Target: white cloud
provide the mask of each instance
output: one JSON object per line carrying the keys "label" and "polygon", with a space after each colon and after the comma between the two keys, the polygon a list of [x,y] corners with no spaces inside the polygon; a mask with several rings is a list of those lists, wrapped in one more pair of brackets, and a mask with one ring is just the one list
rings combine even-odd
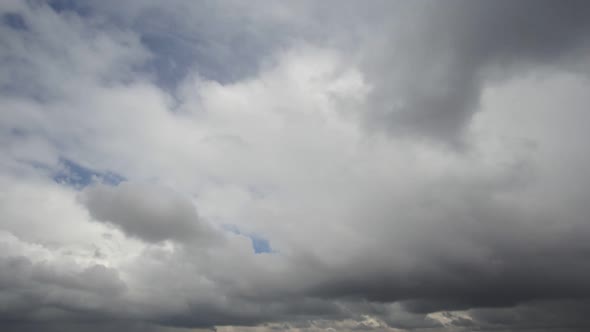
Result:
{"label": "white cloud", "polygon": [[[391,135],[368,125],[376,93],[384,93],[404,82],[419,83],[427,78],[413,79],[404,69],[396,79],[375,79],[375,72],[339,44],[320,44],[317,39],[293,40],[279,48],[264,49],[259,68],[229,82],[208,78],[193,67],[174,89],[160,87],[143,67],[157,55],[143,45],[142,36],[132,25],[110,26],[103,16],[84,17],[73,12],[56,12],[48,6],[11,2],[2,9],[22,15],[27,28],[19,30],[3,25],[0,73],[0,149],[0,265],[0,283],[7,283],[11,291],[0,292],[0,314],[37,322],[57,317],[112,318],[170,326],[203,327],[220,324],[219,331],[289,329],[293,331],[342,331],[449,326],[472,317],[457,310],[483,306],[507,306],[545,296],[590,294],[583,286],[588,275],[585,243],[588,195],[586,134],[587,78],[561,69],[537,67],[540,77],[525,76],[492,83],[483,80],[480,110],[446,127],[466,130],[463,150],[431,140],[441,133],[423,137]],[[100,170],[116,172],[129,180],[117,186],[93,185],[80,192],[50,178],[62,157]],[[236,227],[244,234],[256,234],[270,241],[274,253],[254,254],[249,237],[224,231],[224,226]],[[297,20],[293,12],[279,6],[266,9],[267,20]],[[556,263],[563,271],[546,264],[546,259]],[[138,15],[131,4],[126,15]],[[392,53],[388,46],[378,59]],[[248,328],[225,325],[260,325]]]}

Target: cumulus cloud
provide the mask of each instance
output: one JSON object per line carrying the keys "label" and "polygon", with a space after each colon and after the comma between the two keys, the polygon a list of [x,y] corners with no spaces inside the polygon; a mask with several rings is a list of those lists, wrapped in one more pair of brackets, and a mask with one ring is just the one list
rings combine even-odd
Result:
{"label": "cumulus cloud", "polygon": [[188,200],[172,191],[161,188],[155,188],[145,185],[124,183],[116,187],[101,185],[87,189],[81,198],[91,215],[99,221],[111,223],[119,227],[127,234],[138,237],[147,241],[155,241],[174,240],[182,242],[189,241],[199,242],[212,240],[215,236],[214,231],[200,219],[193,204]]}
{"label": "cumulus cloud", "polygon": [[[575,331],[589,328],[590,271],[588,209],[590,152],[587,146],[589,7],[582,1],[331,2],[187,2],[6,1],[0,7],[0,329],[8,331],[95,331],[183,331],[197,329],[225,331],[456,331],[489,330]],[[255,241],[264,241],[268,250],[257,250]]]}
{"label": "cumulus cloud", "polygon": [[382,34],[368,40],[367,53],[362,55],[364,66],[376,88],[373,93],[371,110],[368,114],[369,125],[374,128],[386,129],[395,134],[432,138],[439,141],[462,145],[464,130],[478,109],[482,89],[489,83],[526,72],[539,65],[567,67],[583,66],[590,42],[587,36],[589,7],[585,1],[572,1],[565,5],[559,5],[552,1],[518,2],[501,0],[492,2],[480,1],[451,1],[447,3],[432,1],[420,1],[412,4],[403,11],[407,17],[391,20],[384,14],[379,25],[382,29],[392,31],[404,29],[405,34]]}

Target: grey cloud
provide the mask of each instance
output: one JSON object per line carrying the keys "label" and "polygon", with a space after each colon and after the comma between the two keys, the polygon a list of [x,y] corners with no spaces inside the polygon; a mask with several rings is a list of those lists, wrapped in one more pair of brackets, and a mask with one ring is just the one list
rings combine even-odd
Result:
{"label": "grey cloud", "polygon": [[102,222],[108,222],[120,228],[127,234],[151,242],[170,240],[182,242],[191,240],[198,244],[210,243],[215,240],[216,235],[213,229],[198,216],[194,204],[189,200],[171,190],[161,187],[142,184],[123,183],[114,187],[102,185],[91,187],[85,190],[81,197],[93,218]]}
{"label": "grey cloud", "polygon": [[[71,188],[43,191],[37,196],[20,187],[2,192],[0,198],[24,197],[25,208],[15,207],[21,200],[6,200],[0,226],[17,228],[23,237],[34,238],[47,223],[66,234],[62,217],[89,233],[115,227],[121,230],[110,242],[87,236],[75,244],[43,242],[45,258],[34,250],[0,258],[0,323],[2,330],[37,330],[42,322],[50,330],[178,330],[228,325],[251,326],[269,323],[279,329],[326,330],[386,330],[388,326],[408,330],[448,331],[537,329],[583,330],[589,327],[590,270],[588,183],[584,171],[588,166],[585,128],[566,126],[588,120],[581,115],[558,128],[555,119],[542,114],[534,118],[551,126],[526,153],[439,150],[420,138],[461,145],[470,143],[464,134],[477,110],[483,88],[546,66],[574,72],[585,63],[590,35],[590,9],[585,1],[502,1],[401,2],[265,4],[261,8],[232,2],[184,4],[87,2],[82,5],[30,2],[5,11],[14,17],[1,27],[1,95],[11,97],[2,116],[3,150],[44,150],[23,139],[35,135],[60,153],[92,165],[108,158],[98,169],[112,169],[154,161],[155,167],[131,167],[124,172],[137,182],[89,187],[79,194]],[[368,122],[365,133],[347,129],[360,124],[331,119],[330,99],[320,93],[301,105],[323,117],[283,116],[274,108],[283,101],[280,89],[275,90],[279,102],[254,103],[268,96],[265,89],[279,81],[266,77],[255,83],[261,62],[274,60],[276,51],[308,43],[342,53],[345,68],[359,66],[364,81],[373,87],[366,105],[350,107]],[[211,109],[176,116],[163,101],[186,75],[203,76],[218,82],[202,82],[213,95]],[[264,230],[277,252],[254,255],[248,237],[220,232],[197,212],[193,198],[180,192],[210,194],[201,211]],[[236,143],[231,149],[201,148],[212,137],[241,137],[259,129],[263,134],[246,137],[247,153]],[[236,119],[228,109],[249,106],[250,101],[270,117],[255,117],[246,129],[233,124],[250,121],[250,113]],[[245,183],[250,188],[269,186],[273,190],[253,198],[240,190]],[[36,177],[28,183],[23,174],[14,181],[51,187],[41,173],[30,170]],[[294,67],[292,76],[315,67],[313,56]],[[139,183],[147,178],[179,184],[179,192],[156,184]],[[376,143],[371,140],[374,127],[394,134]],[[143,156],[128,149],[154,145],[158,152]],[[105,264],[95,264],[86,247],[95,246]],[[32,214],[38,206],[52,215],[38,222]],[[434,322],[427,315],[440,310],[449,323]],[[144,77],[155,70],[165,91]],[[265,131],[265,120],[285,130]],[[9,153],[0,162],[18,166]],[[66,206],[77,194],[81,205]],[[318,169],[327,170],[319,176],[305,177]],[[471,319],[451,313],[464,309]],[[329,136],[342,134],[342,141],[332,142]],[[175,178],[174,169],[188,173]],[[206,125],[219,125],[209,133]]]}
{"label": "grey cloud", "polygon": [[[0,92],[7,96],[27,97],[34,101],[49,102],[59,100],[76,88],[85,87],[90,81],[108,83],[133,80],[137,74],[136,68],[151,58],[149,52],[141,46],[137,36],[127,30],[118,30],[114,27],[108,27],[98,19],[89,18],[83,23],[78,16],[57,13],[42,2],[32,2],[6,6],[0,10],[4,14],[19,15],[27,28],[17,30],[5,24],[0,25],[0,34],[3,46],[0,55],[2,66],[0,81]],[[102,56],[102,61],[96,62],[92,58],[97,55]],[[61,85],[54,84],[55,80],[61,80]]]}
{"label": "grey cloud", "polygon": [[142,68],[153,73],[158,84],[164,88],[173,91],[186,75],[195,71],[201,76],[224,84],[234,82],[255,75],[260,68],[260,61],[274,50],[286,45],[285,36],[293,32],[293,23],[286,24],[272,16],[273,7],[280,9],[286,5],[267,2],[261,2],[251,5],[230,1],[222,3],[207,1],[189,3],[182,1],[171,1],[164,4],[158,1],[135,2],[101,1],[81,1],[74,3],[53,0],[53,6],[64,12],[71,11],[99,16],[117,26],[132,30],[140,36],[142,42],[155,56]]}
{"label": "grey cloud", "polygon": [[51,284],[74,290],[78,289],[96,292],[114,296],[123,293],[126,288],[125,284],[120,280],[117,271],[101,265],[95,265],[84,269],[78,273],[73,275],[69,274],[63,274],[58,270],[50,266],[46,266],[39,264],[35,269],[33,279],[39,282]]}
{"label": "grey cloud", "polygon": [[201,330],[195,329],[167,327],[149,323],[139,322],[114,321],[108,322],[97,320],[92,320],[85,322],[65,321],[48,325],[47,322],[6,322],[3,326],[3,331],[10,332],[35,332],[39,331],[50,332],[77,332],[81,331],[90,332],[100,332],[106,330],[114,332],[192,332],[197,331],[208,332],[212,329],[205,329]]}
{"label": "grey cloud", "polygon": [[378,1],[360,4],[352,2],[323,3],[303,2],[298,4],[259,2],[254,6],[245,6],[235,2],[218,3],[202,2],[191,4],[173,2],[165,5],[151,2],[147,4],[130,3],[113,5],[109,2],[84,2],[71,8],[83,12],[91,12],[109,19],[122,27],[131,27],[154,56],[150,63],[160,82],[172,90],[192,69],[204,77],[225,84],[256,75],[269,60],[269,55],[294,43],[305,41],[327,45],[349,53],[351,62],[360,64],[367,79],[373,86],[365,119],[369,130],[382,129],[396,135],[426,138],[457,145],[464,145],[464,129],[478,109],[481,90],[488,84],[524,72],[536,66],[568,65],[574,70],[583,70],[590,41],[587,32],[590,27],[590,10],[586,1],[573,0],[558,4],[550,0],[534,1],[472,1],[454,0],[445,2],[425,1],[395,3]]}
{"label": "grey cloud", "polygon": [[[369,51],[365,59],[368,76],[375,86],[372,98],[372,111],[367,114],[370,126],[385,128],[396,134],[425,137],[461,145],[463,131],[478,108],[481,89],[487,84],[501,77],[510,77],[540,65],[567,65],[584,60],[588,54],[590,21],[590,7],[586,1],[568,1],[564,2],[546,1],[467,1],[458,0],[445,2],[427,1],[413,2],[409,17],[398,19],[402,24],[384,17],[379,28],[392,31],[393,37],[375,31],[377,42],[369,41],[369,45],[376,45],[374,51]],[[399,30],[405,31],[401,36],[397,34]]]}
{"label": "grey cloud", "polygon": [[66,271],[51,263],[35,263],[24,257],[1,257],[0,262],[1,271],[0,276],[0,295],[0,316],[3,321],[11,321],[16,325],[28,322],[49,320],[72,319],[76,317],[87,317],[84,319],[92,319],[116,316],[118,299],[125,291],[125,285],[120,279],[116,271],[105,267],[96,265],[85,268],[77,267],[71,271]]}
{"label": "grey cloud", "polygon": [[549,301],[538,301],[521,305],[511,308],[479,309],[474,309],[469,312],[474,321],[484,329],[495,330],[505,330],[514,329],[546,331],[548,330],[567,331],[586,330],[589,326],[587,319],[590,310],[588,309],[589,301],[586,299],[578,301],[567,300]]}
{"label": "grey cloud", "polygon": [[[589,235],[589,229],[573,220],[561,220],[572,228],[560,231],[540,225],[547,221],[536,215],[538,226],[526,225],[526,219],[530,217],[486,202],[490,197],[473,200],[459,193],[458,201],[464,200],[466,205],[456,214],[452,214],[436,220],[436,224],[423,223],[418,216],[409,216],[410,228],[404,229],[398,220],[397,227],[388,228],[381,225],[374,230],[389,236],[389,243],[379,240],[379,235],[369,232],[374,240],[383,244],[374,251],[369,251],[341,265],[328,267],[320,265],[314,269],[324,269],[329,277],[312,288],[311,293],[324,297],[363,298],[379,302],[390,302],[401,301],[409,312],[426,313],[442,310],[461,310],[476,307],[505,307],[539,299],[554,300],[565,298],[584,300],[590,296],[590,265],[587,259],[590,254],[590,246],[580,238]],[[402,207],[410,212],[412,202]],[[433,232],[424,231],[416,232],[421,226]],[[434,213],[448,213],[449,207]],[[405,254],[410,250],[410,256],[402,259]]]}

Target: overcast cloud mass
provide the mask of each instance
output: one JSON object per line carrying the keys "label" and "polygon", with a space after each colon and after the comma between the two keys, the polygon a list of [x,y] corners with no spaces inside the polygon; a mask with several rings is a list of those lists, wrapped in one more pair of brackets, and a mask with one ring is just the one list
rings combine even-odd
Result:
{"label": "overcast cloud mass", "polygon": [[0,2],[0,331],[120,331],[177,332],[216,330],[221,332],[418,331],[590,331],[590,2],[585,0],[249,1],[134,1],[7,0]]}

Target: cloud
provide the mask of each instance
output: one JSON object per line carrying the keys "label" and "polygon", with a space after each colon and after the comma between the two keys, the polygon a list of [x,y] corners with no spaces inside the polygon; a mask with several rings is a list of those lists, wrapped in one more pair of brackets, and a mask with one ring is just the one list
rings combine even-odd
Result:
{"label": "cloud", "polygon": [[488,3],[480,2],[453,1],[446,3],[431,1],[421,1],[408,6],[404,12],[408,16],[392,20],[388,19],[388,12],[380,17],[380,29],[392,32],[368,38],[367,48],[361,48],[361,55],[370,81],[375,87],[371,100],[371,110],[368,114],[369,125],[374,128],[388,129],[393,134],[430,138],[439,141],[462,145],[463,134],[474,114],[478,111],[481,92],[488,84],[526,72],[539,65],[574,67],[576,62],[583,67],[589,44],[588,36],[588,4],[583,1],[573,1],[565,5],[558,5],[551,1],[496,1]]}
{"label": "cloud", "polygon": [[[104,317],[116,313],[116,299],[124,293],[126,286],[116,271],[103,265],[91,264],[86,266],[68,260],[64,256],[60,257],[40,246],[23,242],[9,233],[1,233],[3,253],[0,262],[3,271],[0,277],[3,289],[2,298],[2,319],[8,321],[37,321],[66,319],[81,315],[91,317]],[[28,254],[35,254],[34,259],[23,256]],[[45,255],[45,259],[40,258]]]}
{"label": "cloud", "polygon": [[0,29],[0,267],[0,325],[2,330],[119,330],[178,331],[216,328],[220,331],[355,331],[580,330],[588,327],[589,234],[587,125],[588,121],[588,12],[586,2],[433,2],[243,3],[77,2],[8,2],[0,5],[2,18]]}
{"label": "cloud", "polygon": [[190,241],[193,243],[213,241],[216,236],[213,229],[197,215],[196,209],[192,202],[170,190],[146,185],[123,183],[114,187],[99,185],[86,189],[81,197],[92,217],[101,222],[108,222],[119,227],[127,234],[151,242],[170,240],[182,242]]}

